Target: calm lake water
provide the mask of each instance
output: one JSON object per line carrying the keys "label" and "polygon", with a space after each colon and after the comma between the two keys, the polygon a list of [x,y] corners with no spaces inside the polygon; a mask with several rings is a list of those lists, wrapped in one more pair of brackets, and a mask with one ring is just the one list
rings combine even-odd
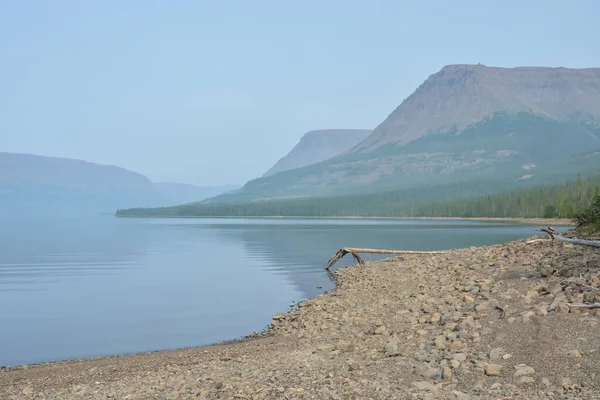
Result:
{"label": "calm lake water", "polygon": [[[434,250],[493,244],[533,235],[533,227],[506,223],[453,221],[263,219],[119,219],[108,216],[83,219],[0,219],[0,365],[13,365],[203,345],[242,337],[267,326],[274,314],[288,310],[290,303],[300,301],[331,289],[333,285],[323,268],[328,259],[342,246],[421,250]],[[348,265],[352,261],[349,257],[337,265]]]}

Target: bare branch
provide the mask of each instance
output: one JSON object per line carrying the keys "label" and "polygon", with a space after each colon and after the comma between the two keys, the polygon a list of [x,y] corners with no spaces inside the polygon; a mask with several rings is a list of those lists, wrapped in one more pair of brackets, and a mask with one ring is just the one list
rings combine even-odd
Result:
{"label": "bare branch", "polygon": [[371,249],[365,248],[342,248],[337,251],[337,253],[329,259],[326,269],[328,270],[343,257],[348,254],[352,255],[356,263],[361,265],[364,264],[364,260],[358,255],[359,253],[376,254],[403,255],[401,254],[442,254],[445,252],[437,251],[419,251],[397,250]]}
{"label": "bare branch", "polygon": [[567,303],[570,308],[576,308],[589,309],[593,309],[600,308],[600,303],[582,304],[577,304]]}

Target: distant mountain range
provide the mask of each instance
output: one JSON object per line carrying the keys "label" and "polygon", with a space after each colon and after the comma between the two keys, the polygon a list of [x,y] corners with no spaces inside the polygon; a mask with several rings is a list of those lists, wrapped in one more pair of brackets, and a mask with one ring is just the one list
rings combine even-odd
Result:
{"label": "distant mountain range", "polygon": [[305,134],[300,141],[287,155],[282,158],[262,176],[265,177],[281,172],[303,167],[321,162],[344,153],[351,149],[368,137],[374,131],[363,129],[329,129],[327,130],[321,130],[311,131]]}
{"label": "distant mountain range", "polygon": [[275,166],[263,177],[250,181],[237,193],[218,196],[210,202],[242,202],[266,199],[324,196],[426,187],[442,184],[481,182],[492,180],[517,183],[526,180],[533,184],[546,183],[573,177],[579,171],[586,173],[596,172],[600,166],[600,68],[578,69],[535,67],[499,68],[476,65],[450,65],[432,75],[405,100],[365,139],[328,159],[308,159],[307,152],[293,151],[289,155],[296,155],[293,164]]}
{"label": "distant mountain range", "polygon": [[294,148],[261,177],[250,181],[241,188],[226,186],[208,188],[176,183],[163,182],[154,184],[142,175],[116,167],[89,163],[82,161],[18,154],[0,153],[0,212],[113,212],[117,209],[166,206],[185,203],[242,203],[268,199],[290,199],[384,192],[409,193],[414,202],[430,198],[438,187],[466,189],[452,192],[454,197],[468,191],[472,195],[573,179],[578,172],[590,175],[600,170],[600,68],[578,69],[534,67],[498,68],[479,65],[451,65],[430,76],[381,123],[373,131],[361,129],[334,129],[307,132]]}
{"label": "distant mountain range", "polygon": [[111,213],[117,208],[138,207],[142,204],[147,207],[164,205],[169,201],[145,176],[115,166],[101,165],[79,160],[23,154],[7,153],[0,153],[0,213],[12,215],[22,214],[63,215]]}
{"label": "distant mountain range", "polygon": [[112,214],[118,209],[137,207],[156,207],[201,201],[206,198],[236,189],[233,185],[214,187],[201,187],[177,183],[153,183],[145,176],[116,166],[102,165],[79,160],[24,154],[0,152],[0,215],[83,215],[107,213]]}

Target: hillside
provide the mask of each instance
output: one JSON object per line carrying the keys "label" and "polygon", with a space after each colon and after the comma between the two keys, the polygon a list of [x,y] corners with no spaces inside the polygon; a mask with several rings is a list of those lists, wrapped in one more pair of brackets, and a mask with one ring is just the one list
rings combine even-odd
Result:
{"label": "hillside", "polygon": [[[191,204],[173,207],[121,210],[117,212],[117,216],[127,217],[144,216],[193,216],[262,217],[275,216],[298,217],[349,217],[353,216],[372,217],[471,217],[568,218],[574,215],[575,211],[583,209],[600,191],[600,176],[581,178],[564,183],[528,187],[521,181],[519,190],[504,190],[502,181],[480,182],[473,184],[460,184],[440,185],[425,191],[416,192],[408,189],[369,194],[300,199],[259,201],[242,204]],[[475,195],[482,189],[494,194],[482,196]]]}
{"label": "hillside", "polygon": [[285,156],[281,159],[262,176],[266,177],[276,173],[303,167],[321,162],[344,153],[351,149],[361,142],[372,133],[372,130],[356,129],[329,129],[327,130],[319,130],[307,132],[301,139],[299,143]]}
{"label": "hillside", "polygon": [[168,201],[145,176],[115,166],[101,165],[78,160],[24,154],[0,153],[0,213],[4,215],[30,215],[34,214],[47,215],[62,215],[112,213],[116,208],[131,207],[147,207],[165,205]]}
{"label": "hillside", "polygon": [[495,179],[516,184],[521,180],[527,180],[534,184],[563,180],[579,171],[594,172],[600,163],[600,69],[575,69],[534,67],[496,68],[479,65],[451,65],[432,75],[362,142],[348,152],[320,163],[251,181],[236,195],[218,197],[214,201],[235,202],[259,199],[333,195],[429,186],[447,183],[464,183]]}
{"label": "hillside", "polygon": [[154,185],[164,196],[170,200],[170,204],[182,204],[202,201],[202,200],[239,189],[241,186],[233,185],[210,186],[206,187],[174,182],[155,182]]}

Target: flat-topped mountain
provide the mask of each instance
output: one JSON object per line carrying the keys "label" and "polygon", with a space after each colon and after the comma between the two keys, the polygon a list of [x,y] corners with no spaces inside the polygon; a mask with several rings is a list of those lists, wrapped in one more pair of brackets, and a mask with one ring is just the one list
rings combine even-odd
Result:
{"label": "flat-topped mountain", "polygon": [[5,215],[32,214],[57,215],[111,213],[118,208],[166,205],[168,201],[145,176],[116,166],[102,165],[79,160],[25,154],[7,153],[0,153],[0,213]]}
{"label": "flat-topped mountain", "polygon": [[295,169],[318,163],[339,155],[344,153],[353,148],[371,134],[373,130],[359,129],[327,129],[307,132],[295,147],[264,174],[263,178],[279,172]]}
{"label": "flat-topped mountain", "polygon": [[530,180],[532,184],[572,178],[577,172],[596,171],[600,162],[598,151],[600,147],[600,68],[578,69],[535,67],[499,68],[480,65],[451,65],[430,76],[367,137],[360,143],[342,154],[316,164],[283,172],[248,182],[236,195],[217,197],[214,201],[245,201],[258,199],[315,196],[419,187],[450,183],[483,182],[492,179],[507,182]]}
{"label": "flat-topped mountain", "polygon": [[481,121],[492,119],[496,113],[504,113],[513,114],[522,112],[558,121],[585,121],[598,123],[600,113],[600,68],[578,69],[534,67],[500,68],[477,65],[449,65],[429,77],[420,87],[389,115],[387,119],[377,127],[371,136],[357,147],[356,152],[373,150],[391,143],[400,146],[428,134],[435,133],[461,132],[471,125]]}

